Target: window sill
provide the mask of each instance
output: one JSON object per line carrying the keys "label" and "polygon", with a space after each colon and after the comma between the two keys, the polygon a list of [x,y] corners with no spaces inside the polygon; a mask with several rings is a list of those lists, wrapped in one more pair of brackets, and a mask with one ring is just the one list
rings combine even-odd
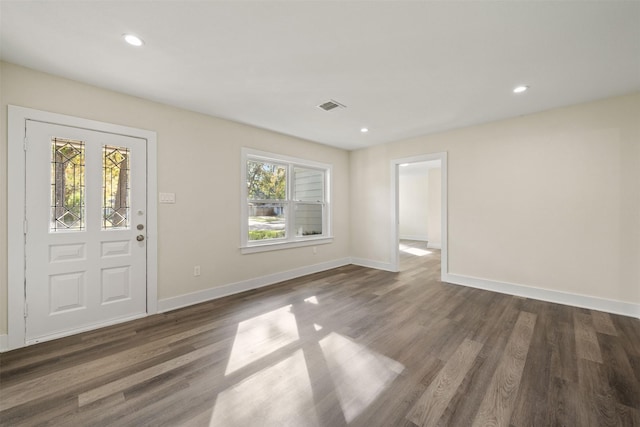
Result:
{"label": "window sill", "polygon": [[324,244],[328,244],[333,242],[333,237],[320,237],[318,238],[310,238],[303,240],[272,243],[265,243],[248,246],[244,246],[240,248],[241,254],[246,254],[287,249],[299,247],[312,246]]}

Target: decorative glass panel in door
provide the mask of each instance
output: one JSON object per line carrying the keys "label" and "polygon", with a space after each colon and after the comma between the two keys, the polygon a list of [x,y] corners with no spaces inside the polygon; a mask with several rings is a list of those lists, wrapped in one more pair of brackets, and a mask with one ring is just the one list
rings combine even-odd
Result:
{"label": "decorative glass panel in door", "polygon": [[85,157],[84,142],[52,137],[51,144],[51,214],[50,231],[67,230],[84,230],[84,214],[85,196],[84,192],[85,170]]}
{"label": "decorative glass panel in door", "polygon": [[129,164],[130,152],[128,148],[123,147],[103,146],[103,153],[103,229],[124,228],[128,228],[130,218],[129,199],[130,195],[129,176]]}

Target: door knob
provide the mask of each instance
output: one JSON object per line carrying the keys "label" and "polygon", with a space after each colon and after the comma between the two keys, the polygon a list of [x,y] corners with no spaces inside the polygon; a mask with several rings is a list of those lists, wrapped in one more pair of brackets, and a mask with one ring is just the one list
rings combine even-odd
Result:
{"label": "door knob", "polygon": [[141,234],[137,236],[136,239],[136,240],[140,242],[144,240],[145,239],[144,235]]}

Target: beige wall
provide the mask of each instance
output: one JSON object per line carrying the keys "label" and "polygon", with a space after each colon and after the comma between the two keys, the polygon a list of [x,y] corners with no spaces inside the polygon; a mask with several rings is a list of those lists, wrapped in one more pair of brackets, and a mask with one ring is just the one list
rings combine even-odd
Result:
{"label": "beige wall", "polygon": [[379,202],[390,199],[390,159],[448,151],[448,217],[449,273],[460,275],[640,304],[640,93],[540,113],[378,146],[351,152],[351,256],[391,264],[390,210]]}
{"label": "beige wall", "polygon": [[[158,191],[176,193],[176,205],[159,205],[159,297],[163,299],[239,281],[351,256],[391,264],[390,219],[390,159],[448,151],[449,273],[640,304],[640,93],[388,144],[349,153],[345,151],[89,86],[0,62],[0,334],[6,333],[7,283],[7,104],[16,105],[158,131]],[[333,164],[333,244],[318,246],[316,256],[310,248],[244,255],[239,254],[239,220],[240,148],[245,146]],[[196,278],[191,275],[193,264],[202,265],[202,275]]]}
{"label": "beige wall", "polygon": [[[167,298],[231,283],[342,258],[349,256],[348,202],[349,198],[349,152],[236,123],[199,114],[55,77],[5,63],[0,63],[0,94],[2,135],[0,139],[0,203],[0,335],[7,332],[7,220],[7,105],[10,104],[156,131],[158,143],[158,191],[176,193],[177,204],[173,205],[159,204],[159,247],[158,251],[159,273],[158,291],[160,300]],[[248,147],[333,164],[333,183],[332,202],[334,243],[318,246],[315,256],[311,247],[243,255],[239,253],[240,205],[240,147]],[[194,278],[191,273],[195,264],[202,265],[202,275]]]}
{"label": "beige wall", "polygon": [[428,247],[441,248],[441,193],[441,167],[436,168],[430,168],[428,171],[428,202],[427,229],[429,238]]}
{"label": "beige wall", "polygon": [[402,239],[423,240],[427,240],[428,228],[427,229],[428,211],[428,170],[426,166],[421,169],[412,171],[404,174],[403,167],[400,167],[399,174],[399,237]]}

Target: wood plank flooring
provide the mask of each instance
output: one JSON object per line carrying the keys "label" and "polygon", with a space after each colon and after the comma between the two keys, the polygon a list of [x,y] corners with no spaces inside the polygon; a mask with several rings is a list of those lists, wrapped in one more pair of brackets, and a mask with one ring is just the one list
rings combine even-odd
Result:
{"label": "wood plank flooring", "polygon": [[640,323],[637,319],[440,283],[440,251],[426,248],[422,242],[402,241],[400,274],[349,266],[284,282],[278,285],[22,349],[0,355],[0,426],[324,426],[329,427],[352,426],[640,426]]}

